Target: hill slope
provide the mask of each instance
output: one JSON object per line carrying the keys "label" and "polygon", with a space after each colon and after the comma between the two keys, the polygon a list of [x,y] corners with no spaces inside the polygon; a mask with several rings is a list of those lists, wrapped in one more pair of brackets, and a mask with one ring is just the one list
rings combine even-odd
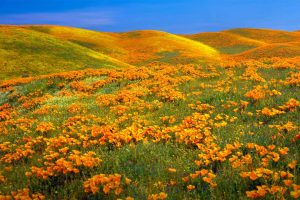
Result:
{"label": "hill slope", "polygon": [[185,37],[198,41],[202,42],[217,49],[222,53],[229,54],[234,54],[242,52],[265,44],[265,42],[260,41],[248,38],[234,34],[227,32],[205,32],[207,33],[202,33],[190,35],[185,35]]}
{"label": "hill slope", "polygon": [[218,52],[213,48],[206,45],[202,43],[191,40],[183,37],[168,33],[159,31],[134,31],[132,32],[124,33],[119,35],[121,47],[122,46],[127,48],[131,54],[124,59],[129,61],[135,57],[135,55],[139,55],[143,58],[144,57],[145,59],[138,60],[137,62],[141,62],[149,60],[154,61],[158,60],[158,61],[174,63],[179,62],[187,62],[194,61],[192,62],[214,60],[218,59]]}
{"label": "hill slope", "polygon": [[33,30],[39,32],[45,33],[54,37],[60,39],[72,42],[79,45],[86,47],[105,54],[110,54],[110,55],[114,54],[116,55],[121,54],[121,55],[126,53],[126,50],[117,45],[118,41],[117,34],[112,33],[100,32],[89,30],[71,27],[58,26],[44,25],[36,25],[34,26],[21,26],[25,29]]}
{"label": "hill slope", "polygon": [[186,37],[198,41],[213,47],[222,53],[228,55],[233,58],[246,59],[255,59],[267,57],[294,57],[300,55],[299,49],[300,35],[298,31],[292,32],[275,30],[265,29],[237,28],[239,29],[233,29],[220,32],[211,32],[188,35],[183,35]]}
{"label": "hill slope", "polygon": [[300,116],[300,68],[292,65],[284,69],[251,63],[237,67],[227,66],[222,67],[194,65],[171,66],[165,65],[150,67],[86,70],[42,76],[29,79],[10,80],[0,86],[0,199],[76,199],[80,200],[95,199],[111,200],[116,199],[160,200],[205,199],[248,199],[252,197],[263,199],[282,199],[278,196],[288,199],[297,199],[299,184]]}
{"label": "hill slope", "polygon": [[66,41],[60,40],[46,34],[30,30],[15,26],[0,26],[0,64],[1,68],[0,75],[0,79],[4,79],[12,77],[17,77],[25,74],[34,75],[73,70],[89,68],[112,67],[120,67],[129,66],[127,64],[95,51],[77,44]]}
{"label": "hill slope", "polygon": [[234,57],[242,59],[255,59],[264,58],[279,57],[284,58],[295,57],[300,55],[300,42],[293,42],[289,43],[276,43],[262,46],[239,54],[234,56]]}
{"label": "hill slope", "polygon": [[240,28],[236,29],[232,29],[224,32],[232,33],[238,35],[256,40],[257,40],[268,43],[283,43],[287,42],[300,41],[300,35],[294,32],[283,31],[279,30],[263,29],[243,28]]}
{"label": "hill slope", "polygon": [[143,66],[154,62],[158,62],[172,64],[203,63],[219,61],[223,58],[254,59],[266,57],[292,57],[300,55],[299,51],[300,35],[298,31],[292,32],[262,29],[234,29],[220,32],[202,33],[190,35],[177,35],[159,31],[134,31],[122,33],[112,33],[100,32],[70,27],[41,25],[36,26],[0,26],[0,65],[2,68],[0,74],[0,79],[5,79],[13,77],[19,77],[26,74],[33,75],[45,74],[55,72],[75,70],[88,68],[111,67],[116,67]]}
{"label": "hill slope", "polygon": [[24,26],[24,28],[46,33],[60,39],[67,40],[102,53],[131,64],[140,65],[146,64],[155,61],[170,63],[202,62],[205,61],[218,59],[218,52],[214,49],[202,43],[193,41],[183,37],[168,33],[159,31],[135,31],[124,33],[105,33],[69,27],[53,26]]}

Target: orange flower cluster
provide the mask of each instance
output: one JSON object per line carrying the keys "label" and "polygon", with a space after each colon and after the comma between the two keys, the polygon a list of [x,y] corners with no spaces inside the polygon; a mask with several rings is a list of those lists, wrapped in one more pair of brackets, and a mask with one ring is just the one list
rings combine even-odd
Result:
{"label": "orange flower cluster", "polygon": [[160,117],[163,122],[170,124],[172,124],[176,122],[176,120],[175,116],[162,116],[164,117]]}
{"label": "orange flower cluster", "polygon": [[1,195],[0,193],[0,199],[3,200],[35,200],[42,200],[46,199],[45,196],[40,193],[34,193],[32,194],[28,188],[24,188],[17,191],[11,192],[11,195]]}
{"label": "orange flower cluster", "polygon": [[119,174],[108,174],[110,175],[102,174],[98,174],[100,175],[96,175],[90,178],[86,181],[84,183],[84,188],[86,193],[92,192],[90,193],[96,194],[99,190],[100,185],[104,194],[108,194],[112,191],[114,191],[114,194],[118,196],[119,195],[122,193],[124,185],[129,185],[131,182],[131,180],[125,177],[124,178],[124,184],[122,181],[122,176]]}
{"label": "orange flower cluster", "polygon": [[1,161],[5,163],[13,163],[21,160],[27,158],[31,157],[35,152],[35,151],[31,149],[33,144],[34,143],[29,144],[31,143],[27,144],[23,145],[25,146],[21,146],[17,148],[12,152],[9,152],[2,156]]}
{"label": "orange flower cluster", "polygon": [[[197,104],[189,104],[188,106],[192,109],[199,112],[207,112],[211,110],[215,109],[215,107],[209,104],[202,103],[198,101],[198,102],[195,103]],[[210,113],[212,113],[211,111]]]}
{"label": "orange flower cluster", "polygon": [[[203,181],[207,183],[212,187],[216,187],[218,185],[213,181],[216,177],[216,175],[210,170],[211,171],[204,169],[200,169],[202,170],[199,170],[194,173],[190,174],[190,177],[192,180],[197,178],[197,177],[201,176]],[[187,181],[189,177],[184,177],[183,180],[186,181]]]}
{"label": "orange flower cluster", "polygon": [[51,113],[49,112],[54,113],[58,113],[58,107],[54,105],[48,106],[50,105],[45,105],[47,106],[41,106],[41,107],[36,109],[33,113],[37,115],[47,115]]}
{"label": "orange flower cluster", "polygon": [[90,83],[92,84],[88,84],[82,81],[79,81],[77,80],[70,83],[70,88],[71,88],[77,92],[87,93],[91,93],[96,91],[98,89],[114,81],[114,79],[112,78],[108,78],[104,80],[100,80]]}
{"label": "orange flower cluster", "polygon": [[[32,166],[31,168],[31,172],[28,172],[27,175],[28,176],[34,175],[39,178],[43,179],[47,179],[49,177],[54,176],[58,176],[62,174],[73,173],[78,173],[81,171],[77,168],[80,167],[92,168],[98,165],[101,161],[101,159],[97,158],[95,158],[95,152],[90,152],[83,154],[82,155],[80,151],[73,150],[69,155],[67,158],[62,158],[58,158],[60,154],[55,152],[50,152],[50,154],[44,156],[45,162],[43,163],[45,167],[40,167]],[[66,154],[69,148],[65,148],[60,150],[60,153]]]}
{"label": "orange flower cluster", "polygon": [[156,95],[164,101],[169,101],[173,102],[171,101],[183,100],[185,99],[185,95],[182,93],[178,91],[172,87],[171,86],[167,86],[165,87],[161,87],[156,93]]}
{"label": "orange flower cluster", "polygon": [[69,113],[73,114],[77,114],[81,112],[83,108],[83,106],[81,105],[76,104],[72,104],[67,108],[69,109],[67,109]]}
{"label": "orange flower cluster", "polygon": [[271,109],[266,107],[261,110],[257,110],[257,113],[260,114],[267,116],[271,116],[271,117],[282,114],[286,113],[286,111],[288,111],[295,112],[298,107],[300,106],[300,102],[292,98],[293,99],[288,100],[284,105],[277,107],[280,109],[272,108]]}
{"label": "orange flower cluster", "polygon": [[274,108],[269,109],[269,108],[266,107],[261,110],[257,112],[260,113],[266,116],[274,116],[286,113],[283,111],[278,110]]}
{"label": "orange flower cluster", "polygon": [[6,104],[1,105],[0,108],[0,121],[4,121],[10,119],[11,119],[12,116],[10,116],[14,113],[12,113],[12,109],[10,105],[6,103]]}
{"label": "orange flower cluster", "polygon": [[271,194],[271,195],[275,196],[276,199],[280,199],[284,198],[284,194],[285,194],[287,189],[283,187],[274,185],[270,187],[269,187],[266,185],[262,185],[260,186],[256,186],[257,188],[257,190],[248,191],[246,192],[246,196],[249,198],[262,198],[266,197],[267,194]]}
{"label": "orange flower cluster", "polygon": [[70,87],[75,90],[79,92],[89,92],[93,90],[93,87],[89,85],[86,85],[84,82],[74,81],[70,83]]}
{"label": "orange flower cluster", "polygon": [[258,68],[252,67],[247,67],[245,70],[244,74],[242,75],[242,79],[245,80],[252,80],[258,82],[266,82],[266,80],[260,76],[258,72],[257,71]]}
{"label": "orange flower cluster", "polygon": [[51,131],[51,130],[55,130],[55,129],[52,123],[50,122],[40,122],[37,126],[36,131],[41,133],[45,133]]}
{"label": "orange flower cluster", "polygon": [[162,192],[161,192],[157,194],[152,194],[148,196],[148,200],[161,200],[166,199],[168,195],[166,193]]}
{"label": "orange flower cluster", "polygon": [[264,89],[265,88],[259,85],[257,86],[252,90],[246,93],[245,96],[246,97],[255,100],[253,101],[257,101],[265,98],[266,94]]}
{"label": "orange flower cluster", "polygon": [[188,191],[194,190],[195,188],[195,186],[193,185],[188,185],[187,187]]}
{"label": "orange flower cluster", "polygon": [[296,126],[291,122],[289,120],[286,124],[280,125],[269,125],[270,128],[275,128],[280,131],[289,132],[296,129],[298,127]]}
{"label": "orange flower cluster", "polygon": [[[293,183],[293,174],[288,171],[273,172],[272,170],[265,168],[271,165],[271,162],[278,162],[282,156],[286,156],[289,150],[287,147],[283,148],[278,148],[276,153],[276,145],[271,145],[267,147],[262,146],[252,143],[248,143],[245,147],[250,150],[256,154],[244,154],[238,149],[244,148],[241,144],[227,145],[222,151],[215,145],[215,152],[211,149],[206,149],[207,153],[199,154],[200,160],[195,161],[198,166],[208,166],[216,162],[224,162],[228,160],[233,168],[242,170],[239,175],[244,178],[248,177],[251,181],[255,181],[260,178],[264,180],[272,180],[277,182],[281,179],[281,185],[274,185],[261,187],[257,186],[258,190],[251,191],[247,191],[247,197],[252,198],[265,197],[266,194],[277,195],[283,196],[288,189],[295,194],[297,194],[291,190],[290,186],[293,185],[298,186]],[[257,155],[260,160],[261,166],[249,172],[244,170],[253,168],[253,162]],[[202,176],[208,173],[208,170],[202,169],[190,175],[191,178],[193,179],[199,176]],[[295,163],[293,162],[288,165],[290,169],[295,169]],[[214,175],[205,180],[211,181],[211,177],[213,178],[216,176]],[[187,181],[188,176],[184,181]]]}
{"label": "orange flower cluster", "polygon": [[293,98],[289,99],[284,105],[278,107],[280,108],[280,109],[284,111],[288,111],[295,112],[298,107],[300,107],[300,102]]}
{"label": "orange flower cluster", "polygon": [[256,85],[253,90],[248,91],[244,96],[254,101],[262,100],[263,99],[268,96],[280,96],[281,94],[282,93],[278,91],[273,89],[274,90],[269,90],[267,85],[262,86],[260,85]]}
{"label": "orange flower cluster", "polygon": [[299,87],[300,85],[300,72],[295,72],[297,73],[291,73],[290,77],[287,78],[285,82],[284,80],[284,84],[288,85],[295,86]]}
{"label": "orange flower cluster", "polygon": [[178,127],[175,133],[176,139],[178,142],[182,142],[188,145],[192,144],[193,145],[199,145],[207,143],[210,143],[213,138],[211,132],[211,128],[209,124],[210,115],[206,114],[203,115],[199,113],[194,113],[191,117],[186,117]]}
{"label": "orange flower cluster", "polygon": [[21,99],[19,100],[24,102],[22,106],[24,107],[22,108],[29,109],[27,110],[32,109],[38,106],[39,105],[40,105],[45,101],[53,97],[54,96],[52,96],[48,94],[45,95],[41,97],[32,98],[28,99],[24,98],[26,99],[19,98]]}
{"label": "orange flower cluster", "polygon": [[0,171],[0,183],[5,183],[6,179],[2,174],[2,171]]}

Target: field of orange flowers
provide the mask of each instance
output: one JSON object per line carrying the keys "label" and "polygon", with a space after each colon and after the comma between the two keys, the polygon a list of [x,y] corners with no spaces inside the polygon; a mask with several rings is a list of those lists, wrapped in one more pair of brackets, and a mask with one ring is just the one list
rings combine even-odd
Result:
{"label": "field of orange flowers", "polygon": [[267,60],[235,61],[223,62],[217,65],[178,65],[154,64],[149,66],[126,69],[91,69],[4,81],[0,83],[0,199],[147,199],[151,200],[168,199],[246,199],[250,198],[277,199],[296,199],[300,197],[300,169],[299,165],[300,131],[300,71],[299,58],[291,59],[272,58]]}

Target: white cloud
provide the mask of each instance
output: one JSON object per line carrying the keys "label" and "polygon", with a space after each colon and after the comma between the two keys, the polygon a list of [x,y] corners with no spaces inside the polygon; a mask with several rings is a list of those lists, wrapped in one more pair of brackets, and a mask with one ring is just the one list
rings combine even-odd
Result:
{"label": "white cloud", "polygon": [[113,19],[114,13],[110,11],[96,10],[77,10],[79,11],[56,12],[32,13],[18,14],[14,14],[4,15],[0,16],[0,23],[5,24],[49,24],[64,25],[82,27],[89,27],[105,25],[109,25],[114,23]]}

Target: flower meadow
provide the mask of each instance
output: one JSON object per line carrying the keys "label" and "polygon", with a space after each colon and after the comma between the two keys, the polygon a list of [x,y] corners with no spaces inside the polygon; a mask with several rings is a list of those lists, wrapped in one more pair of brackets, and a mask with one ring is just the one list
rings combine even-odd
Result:
{"label": "flower meadow", "polygon": [[126,200],[141,199],[157,200],[166,199],[299,199],[300,195],[299,157],[300,137],[300,71],[299,58],[288,59],[272,58],[257,60],[231,60],[223,61],[218,64],[181,64],[176,65],[153,63],[146,67],[138,67],[114,69],[89,69],[1,81],[0,86],[0,199],[122,199]]}

